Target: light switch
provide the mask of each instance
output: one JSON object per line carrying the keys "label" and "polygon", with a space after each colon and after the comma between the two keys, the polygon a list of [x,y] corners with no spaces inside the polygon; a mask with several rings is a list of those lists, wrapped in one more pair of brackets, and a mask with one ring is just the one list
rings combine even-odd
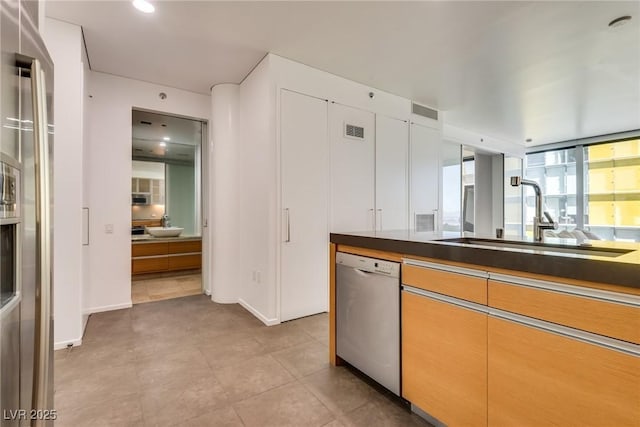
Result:
{"label": "light switch", "polygon": [[114,230],[114,225],[112,224],[106,224],[105,227],[105,233],[108,234],[113,234]]}

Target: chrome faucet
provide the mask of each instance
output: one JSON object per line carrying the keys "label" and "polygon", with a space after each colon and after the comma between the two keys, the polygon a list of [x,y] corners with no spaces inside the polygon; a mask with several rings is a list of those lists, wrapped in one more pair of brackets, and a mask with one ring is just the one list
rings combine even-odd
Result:
{"label": "chrome faucet", "polygon": [[519,176],[512,176],[510,179],[511,186],[516,187],[522,185],[527,185],[534,188],[536,200],[536,213],[534,219],[534,225],[533,229],[534,233],[534,241],[538,242],[542,242],[544,237],[544,230],[549,229],[557,229],[558,225],[545,210],[543,214],[542,203],[542,192],[540,187],[535,181],[523,179]]}
{"label": "chrome faucet", "polygon": [[161,218],[161,225],[163,228],[167,228],[171,226],[169,217],[165,212]]}

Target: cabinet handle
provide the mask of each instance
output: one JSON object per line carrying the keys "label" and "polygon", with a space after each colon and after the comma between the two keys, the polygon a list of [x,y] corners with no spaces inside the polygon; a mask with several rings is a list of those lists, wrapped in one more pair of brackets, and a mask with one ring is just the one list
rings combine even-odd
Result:
{"label": "cabinet handle", "polygon": [[286,236],[285,243],[287,243],[291,241],[290,224],[290,210],[289,208],[285,208],[284,210],[286,214]]}
{"label": "cabinet handle", "polygon": [[406,258],[403,258],[403,263],[407,265],[441,271],[458,274],[482,278],[485,279],[489,278],[489,274],[488,272],[461,267],[447,265],[434,263]]}
{"label": "cabinet handle", "polygon": [[496,273],[489,273],[489,278],[492,280],[516,286],[538,289],[548,290],[556,292],[604,301],[628,305],[636,307],[640,307],[640,297],[635,295],[618,293],[604,290],[587,288],[540,280],[513,276]]}
{"label": "cabinet handle", "polygon": [[373,208],[368,210],[371,214],[372,224],[372,230],[375,231],[376,231],[376,224],[375,211]]}
{"label": "cabinet handle", "polygon": [[536,319],[516,314],[493,308],[488,308],[489,315],[496,318],[555,334],[568,338],[599,346],[604,348],[629,354],[636,356],[640,356],[640,345],[603,336],[580,330]]}
{"label": "cabinet handle", "polygon": [[435,232],[439,231],[438,230],[438,209],[433,209],[433,227]]}
{"label": "cabinet handle", "polygon": [[486,314],[489,310],[488,307],[456,298],[413,287],[412,286],[402,285],[402,290],[408,293],[438,301],[455,305],[459,307]]}
{"label": "cabinet handle", "polygon": [[[379,230],[382,231],[382,209],[377,209],[377,211],[379,214]],[[378,222],[378,218],[376,218],[376,222]]]}

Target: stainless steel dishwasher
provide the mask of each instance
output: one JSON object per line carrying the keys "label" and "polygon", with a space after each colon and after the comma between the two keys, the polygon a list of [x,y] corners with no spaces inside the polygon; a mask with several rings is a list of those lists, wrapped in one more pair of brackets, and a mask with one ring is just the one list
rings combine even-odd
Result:
{"label": "stainless steel dishwasher", "polygon": [[336,352],[339,357],[397,395],[400,394],[400,317],[399,307],[400,291],[399,287],[400,267],[398,263],[337,252],[336,260]]}

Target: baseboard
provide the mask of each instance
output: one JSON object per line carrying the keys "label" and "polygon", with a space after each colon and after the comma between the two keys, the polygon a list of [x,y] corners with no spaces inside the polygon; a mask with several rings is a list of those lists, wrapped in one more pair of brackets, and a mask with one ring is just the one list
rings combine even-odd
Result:
{"label": "baseboard", "polygon": [[204,292],[205,295],[210,296],[211,296],[211,293],[209,289],[205,289]]}
{"label": "baseboard", "polygon": [[83,337],[85,332],[86,331],[86,327],[88,323],[89,315],[88,313],[83,313],[82,318],[83,325],[82,329]]}
{"label": "baseboard", "polygon": [[244,308],[265,324],[265,325],[270,326],[279,324],[280,322],[275,318],[270,319],[266,317],[252,306],[242,299],[238,299],[238,303]]}
{"label": "baseboard", "polygon": [[119,304],[97,307],[89,308],[84,310],[83,314],[87,315],[102,312],[117,310],[131,308],[132,306],[132,302],[128,302],[128,303]]}
{"label": "baseboard", "polygon": [[82,338],[77,338],[77,339],[66,341],[59,342],[55,342],[53,346],[54,350],[59,350],[67,348],[68,348],[70,344],[71,346],[76,347],[82,345]]}

